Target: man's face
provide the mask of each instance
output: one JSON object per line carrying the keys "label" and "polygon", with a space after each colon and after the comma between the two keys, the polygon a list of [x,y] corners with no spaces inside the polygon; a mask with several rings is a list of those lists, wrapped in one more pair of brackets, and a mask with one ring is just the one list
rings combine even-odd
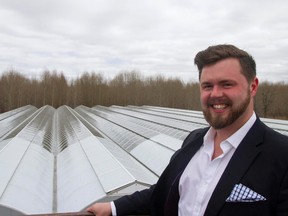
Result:
{"label": "man's face", "polygon": [[212,65],[206,66],[203,68],[200,80],[200,94],[201,104],[206,121],[215,129],[221,129],[231,125],[234,123],[237,128],[241,127],[250,117],[253,111],[253,97],[256,93],[258,84],[258,80],[256,79],[249,85],[245,77],[241,72],[241,68],[238,59],[233,58],[229,58],[220,61]]}

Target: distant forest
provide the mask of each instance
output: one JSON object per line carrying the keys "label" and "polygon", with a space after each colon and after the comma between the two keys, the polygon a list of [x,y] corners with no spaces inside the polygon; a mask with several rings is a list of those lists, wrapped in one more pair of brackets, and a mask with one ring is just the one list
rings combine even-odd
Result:
{"label": "distant forest", "polygon": [[[44,71],[40,79],[30,79],[16,71],[11,70],[2,74],[0,78],[0,112],[2,113],[28,104],[33,105],[39,108],[45,105],[50,105],[57,108],[63,105],[67,105],[74,108],[81,104],[90,107],[98,105],[108,106],[115,105],[125,106],[128,105],[137,105],[135,106],[148,105],[175,108],[194,110],[201,110],[199,99],[199,89],[198,82],[184,82],[178,78],[167,78],[161,75],[145,77],[139,72],[135,71],[129,71],[121,72],[113,78],[109,80],[105,78],[103,74],[99,73],[85,73],[79,78],[72,80],[68,80],[63,74],[56,71]],[[255,99],[255,109],[257,114],[261,117],[284,119],[288,120],[288,83],[282,82],[275,83],[265,82],[260,84],[257,95]]]}

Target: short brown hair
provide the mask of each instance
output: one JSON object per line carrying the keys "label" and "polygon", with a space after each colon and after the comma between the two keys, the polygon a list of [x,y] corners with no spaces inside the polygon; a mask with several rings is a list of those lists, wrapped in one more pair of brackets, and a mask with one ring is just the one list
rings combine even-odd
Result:
{"label": "short brown hair", "polygon": [[239,60],[241,67],[241,71],[249,83],[255,78],[256,74],[256,64],[252,56],[245,51],[240,49],[233,45],[225,44],[224,45],[220,45],[210,46],[206,49],[197,53],[193,62],[197,65],[199,73],[199,81],[200,79],[203,67],[209,65],[213,64],[221,60],[228,58],[236,58]]}

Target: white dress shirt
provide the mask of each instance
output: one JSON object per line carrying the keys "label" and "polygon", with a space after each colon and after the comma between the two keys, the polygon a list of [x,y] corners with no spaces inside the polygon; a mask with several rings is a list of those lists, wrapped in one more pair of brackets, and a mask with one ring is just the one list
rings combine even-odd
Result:
{"label": "white dress shirt", "polygon": [[249,120],[236,132],[220,144],[223,154],[212,160],[214,149],[214,144],[215,130],[211,127],[204,137],[203,145],[191,159],[184,171],[180,179],[179,186],[179,191],[180,199],[178,205],[178,216],[203,216],[211,196],[219,180],[236,149],[256,120],[256,115],[254,112]]}

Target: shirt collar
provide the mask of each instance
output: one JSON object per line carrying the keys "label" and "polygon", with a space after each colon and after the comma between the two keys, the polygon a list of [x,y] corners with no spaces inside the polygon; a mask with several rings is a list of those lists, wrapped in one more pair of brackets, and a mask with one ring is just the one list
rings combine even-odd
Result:
{"label": "shirt collar", "polygon": [[[233,134],[224,141],[228,141],[234,148],[237,148],[240,143],[246,135],[250,129],[253,125],[256,120],[256,115],[254,111],[253,113],[247,122],[239,129]],[[214,139],[216,131],[211,126],[205,135],[203,142],[204,146],[207,143],[214,143]]]}
{"label": "shirt collar", "polygon": [[228,136],[227,141],[235,148],[237,148],[240,143],[246,135],[251,128],[255,122],[256,120],[256,115],[254,111],[252,115],[249,119],[242,127],[229,137]]}

